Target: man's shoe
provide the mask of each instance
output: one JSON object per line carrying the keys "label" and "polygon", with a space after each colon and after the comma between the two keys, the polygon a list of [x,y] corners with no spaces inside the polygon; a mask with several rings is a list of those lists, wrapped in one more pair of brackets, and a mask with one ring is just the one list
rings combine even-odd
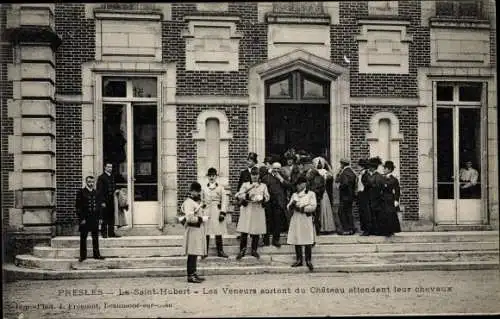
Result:
{"label": "man's shoe", "polygon": [[230,257],[226,254],[225,253],[225,252],[221,250],[222,251],[218,251],[217,256],[220,257],[224,258],[228,258]]}
{"label": "man's shoe", "polygon": [[369,236],[370,234],[370,233],[365,231],[365,232],[362,233],[361,236]]}
{"label": "man's shoe", "polygon": [[97,260],[104,260],[105,258],[103,256],[100,255],[92,257]]}
{"label": "man's shoe", "polygon": [[193,276],[189,276],[187,280],[190,283],[203,283],[201,282],[203,281],[198,278],[192,275]]}
{"label": "man's shoe", "polygon": [[111,236],[110,234],[110,237],[115,238],[120,238],[121,236],[116,234],[112,234]]}
{"label": "man's shoe", "polygon": [[201,255],[201,260],[203,260],[207,258],[209,256],[207,255],[203,255],[202,257]]}
{"label": "man's shoe", "polygon": [[278,241],[273,241],[272,245],[278,248],[282,247],[281,246],[280,242]]}
{"label": "man's shoe", "polygon": [[87,259],[85,258],[80,257],[79,260],[79,262],[82,262]]}
{"label": "man's shoe", "polygon": [[310,271],[312,272],[314,269],[313,265],[312,265],[311,261],[306,261],[306,264]]}
{"label": "man's shoe", "polygon": [[303,261],[302,260],[298,260],[293,264],[292,263],[291,267],[299,267],[303,265]]}
{"label": "man's shoe", "polygon": [[102,238],[108,238],[108,235],[104,233],[102,234]]}
{"label": "man's shoe", "polygon": [[194,276],[194,277],[199,280],[203,282],[204,280],[205,282],[205,278],[200,276],[196,273],[192,275]]}
{"label": "man's shoe", "polygon": [[252,251],[251,255],[256,258],[259,259],[260,257],[260,256],[257,251],[253,250],[255,251]]}
{"label": "man's shoe", "polygon": [[239,254],[237,255],[236,259],[239,260],[243,258],[245,256],[246,252],[245,250],[240,250]]}

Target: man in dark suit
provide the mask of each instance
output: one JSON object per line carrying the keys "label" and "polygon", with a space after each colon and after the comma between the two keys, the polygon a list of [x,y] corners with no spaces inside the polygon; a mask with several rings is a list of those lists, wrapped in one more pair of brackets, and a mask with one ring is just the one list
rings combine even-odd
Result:
{"label": "man in dark suit", "polygon": [[238,192],[243,184],[243,183],[247,182],[251,182],[251,176],[250,172],[253,167],[258,163],[257,158],[257,154],[252,152],[251,151],[248,155],[247,160],[247,168],[241,171],[236,192]]}
{"label": "man in dark suit", "polygon": [[112,237],[121,237],[116,235],[114,229],[115,224],[114,209],[114,193],[116,189],[116,186],[114,178],[112,174],[113,164],[109,163],[105,163],[104,173],[99,176],[97,182],[97,200],[103,221],[101,230],[103,238]]}
{"label": "man in dark suit", "polygon": [[94,188],[94,176],[87,176],[85,180],[86,186],[77,192],[76,203],[77,212],[79,219],[80,243],[80,256],[79,261],[82,262],[87,258],[87,237],[89,232],[91,231],[93,252],[93,258],[98,259],[104,259],[100,254],[98,240],[98,229],[101,218],[99,215],[99,210],[97,205],[96,192]]}
{"label": "man in dark suit", "polygon": [[339,215],[341,222],[343,231],[342,235],[351,235],[355,233],[354,220],[353,221],[352,209],[353,203],[355,196],[357,178],[355,173],[350,166],[350,160],[345,158],[340,160],[341,168],[335,179],[335,182],[338,183],[339,191]]}
{"label": "man in dark suit", "polygon": [[287,190],[291,188],[291,184],[283,176],[281,170],[281,165],[278,161],[272,164],[270,173],[265,167],[261,167],[262,172],[261,177],[261,181],[267,186],[270,196],[270,200],[265,204],[267,232],[263,239],[265,247],[270,245],[270,236],[272,233],[272,245],[279,248],[281,245],[279,241],[280,233],[288,228],[286,215],[287,197]]}

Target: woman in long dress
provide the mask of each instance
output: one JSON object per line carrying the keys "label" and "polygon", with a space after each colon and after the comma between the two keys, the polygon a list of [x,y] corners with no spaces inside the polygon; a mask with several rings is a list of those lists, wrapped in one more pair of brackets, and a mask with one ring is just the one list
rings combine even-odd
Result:
{"label": "woman in long dress", "polygon": [[328,180],[333,179],[333,174],[329,170],[325,159],[321,157],[316,157],[318,158],[313,159],[313,163],[320,175],[324,177],[325,183],[325,191],[322,197],[320,207],[320,221],[321,219],[320,232],[322,234],[327,234],[332,233],[336,231],[332,206],[329,196],[326,190],[326,185],[328,185]]}
{"label": "woman in long dress", "polygon": [[260,257],[257,251],[258,246],[259,236],[267,233],[264,203],[269,201],[270,197],[267,186],[259,181],[259,168],[253,167],[250,172],[251,174],[251,182],[245,182],[235,196],[238,199],[241,206],[240,211],[240,215],[237,226],[237,231],[240,232],[240,251],[237,257],[238,260],[245,256],[246,252],[248,234],[250,234],[252,239],[251,244],[252,251],[251,255],[259,259]]}
{"label": "woman in long dress", "polygon": [[384,203],[384,207],[377,219],[379,234],[390,238],[395,233],[400,232],[401,228],[398,217],[400,193],[400,187],[398,179],[393,174],[394,168],[394,164],[391,160],[384,163],[384,182],[382,190],[382,194]]}

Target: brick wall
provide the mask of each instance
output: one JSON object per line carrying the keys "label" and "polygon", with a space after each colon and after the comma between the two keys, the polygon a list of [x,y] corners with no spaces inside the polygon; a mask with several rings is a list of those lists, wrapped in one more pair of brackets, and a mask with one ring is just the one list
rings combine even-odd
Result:
{"label": "brick wall", "polygon": [[56,94],[65,94],[74,95],[81,94],[82,83],[81,76],[81,64],[95,59],[95,23],[93,19],[85,19],[85,4],[81,3],[66,3],[64,4],[56,4],[55,13],[55,25],[57,34],[62,38],[62,43],[56,52]]}
{"label": "brick wall", "polygon": [[192,131],[196,129],[196,120],[199,114],[205,110],[214,109],[224,112],[229,121],[229,129],[233,134],[233,138],[229,144],[229,172],[229,178],[233,194],[235,193],[240,171],[245,167],[245,155],[248,150],[247,130],[248,124],[248,107],[245,105],[229,105],[216,107],[205,105],[183,105],[178,108],[177,113],[177,124],[178,180],[178,204],[179,208],[185,198],[188,194],[190,183],[197,180],[197,170],[196,166],[197,158],[197,148],[196,143],[192,138]]}
{"label": "brick wall", "polygon": [[75,195],[78,188],[82,187],[82,151],[81,142],[82,138],[81,109],[81,105],[64,105],[58,104],[56,107],[56,186],[57,184],[56,195],[57,224],[64,224],[71,223],[77,219],[74,206],[75,202]]}
{"label": "brick wall", "polygon": [[[420,26],[420,1],[399,1],[398,12],[400,18],[411,22],[407,30],[408,35],[414,36],[409,48],[409,74],[358,74],[359,67],[358,52],[358,44],[356,37],[359,33],[358,19],[368,18],[368,2],[364,1],[350,2],[340,2],[340,25],[331,25],[331,56],[332,62],[348,67],[350,71],[350,84],[351,96],[380,96],[403,97],[416,97],[418,89],[417,84],[417,73],[418,67],[427,66],[430,62],[430,34],[429,29]],[[343,59],[344,54],[350,59],[351,63],[347,66]]]}
{"label": "brick wall", "polygon": [[[0,93],[1,137],[1,199],[3,222],[2,229],[5,230],[9,224],[9,208],[14,207],[14,192],[9,191],[9,172],[14,171],[14,166],[13,155],[8,153],[8,143],[9,135],[13,135],[13,122],[12,118],[8,118],[7,100],[13,97],[13,89],[12,82],[7,80],[8,64],[13,63],[13,56],[12,47],[9,43],[1,41],[0,44]],[[1,21],[0,30],[5,30],[6,24],[6,13],[10,6],[11,5],[2,5],[0,8]]]}
{"label": "brick wall", "polygon": [[366,134],[370,131],[369,122],[371,117],[376,113],[384,111],[393,113],[399,119],[400,131],[403,135],[403,140],[400,144],[400,163],[401,205],[405,207],[404,220],[418,220],[418,120],[417,109],[414,107],[401,107],[359,106],[351,105],[351,161],[356,164],[360,158],[369,158],[369,146],[366,140]]}
{"label": "brick wall", "polygon": [[267,57],[267,26],[263,24],[257,24],[257,3],[230,3],[228,12],[224,15],[236,15],[241,17],[236,30],[243,35],[239,48],[239,70],[230,72],[192,71],[185,71],[185,41],[180,35],[181,30],[188,25],[183,22],[184,16],[192,14],[204,14],[196,11],[196,3],[187,4],[172,4],[172,22],[164,22],[163,30],[176,32],[169,35],[163,35],[163,44],[170,47],[163,50],[164,58],[177,60],[177,95],[226,95],[235,96],[247,94],[248,70],[250,66],[264,61]]}

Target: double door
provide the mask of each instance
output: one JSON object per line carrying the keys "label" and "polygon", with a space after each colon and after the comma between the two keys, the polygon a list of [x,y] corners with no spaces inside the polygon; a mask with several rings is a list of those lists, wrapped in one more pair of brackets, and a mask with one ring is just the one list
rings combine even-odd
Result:
{"label": "double door", "polygon": [[122,188],[126,189],[129,209],[126,213],[127,223],[135,227],[140,226],[150,226],[157,225],[160,211],[158,173],[158,118],[156,104],[146,103],[105,103],[103,107],[103,162],[113,164],[113,172],[118,189]]}

